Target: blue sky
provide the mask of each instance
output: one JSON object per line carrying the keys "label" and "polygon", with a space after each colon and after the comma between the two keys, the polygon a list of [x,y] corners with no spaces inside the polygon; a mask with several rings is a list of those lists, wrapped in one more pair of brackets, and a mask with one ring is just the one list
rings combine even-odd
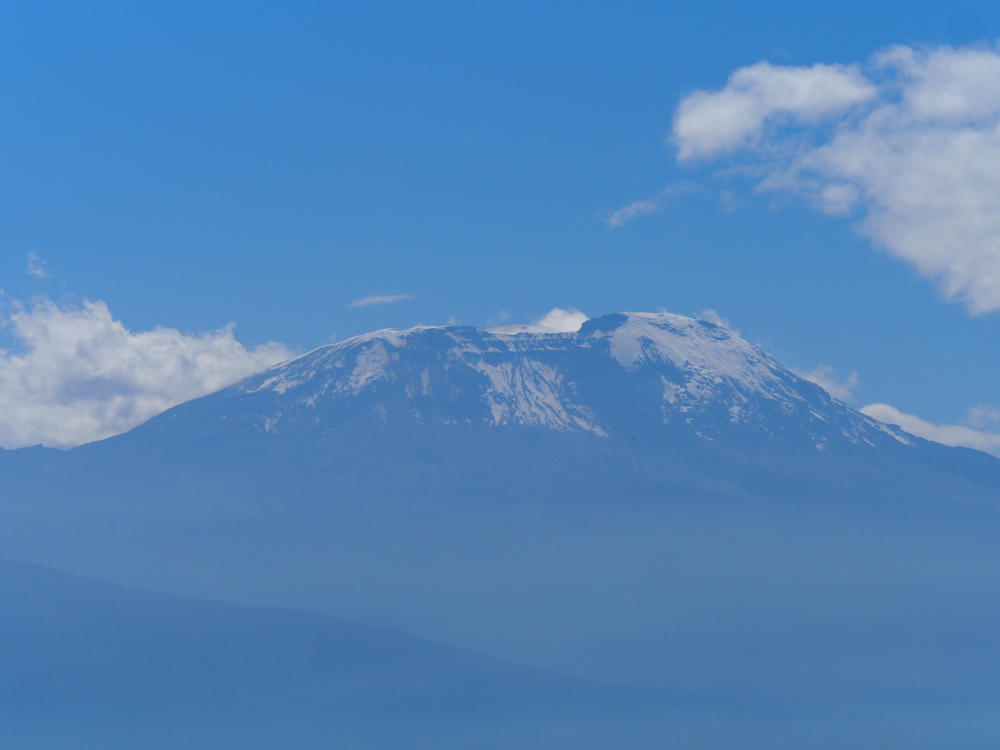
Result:
{"label": "blue sky", "polygon": [[[537,320],[553,307],[577,308],[592,316],[619,310],[717,311],[745,336],[795,368],[832,367],[842,378],[857,372],[854,406],[881,401],[934,422],[958,423],[971,407],[1000,403],[1000,314],[944,298],[934,277],[858,229],[864,214],[823,212],[805,189],[759,190],[772,164],[751,148],[681,162],[671,134],[679,103],[694,92],[722,90],[733,72],[766,60],[774,66],[860,65],[872,81],[871,56],[894,44],[961,47],[1000,38],[1000,7],[986,3],[423,3],[31,3],[6,3],[0,13],[0,192],[0,277],[9,313],[41,297],[65,307],[102,300],[114,318],[136,333],[164,326],[206,336],[234,321],[236,338],[248,346],[276,340],[298,351],[373,329],[459,321],[470,325]],[[606,222],[619,208],[659,199],[659,210],[613,228]],[[401,297],[392,303],[350,306],[370,296]],[[766,135],[780,145],[797,134],[783,131]]]}

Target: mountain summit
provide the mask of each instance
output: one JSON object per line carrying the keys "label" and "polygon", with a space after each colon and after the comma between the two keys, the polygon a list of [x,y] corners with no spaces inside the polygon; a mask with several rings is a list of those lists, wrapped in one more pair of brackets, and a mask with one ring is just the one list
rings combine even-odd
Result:
{"label": "mountain summit", "polygon": [[606,440],[703,441],[745,445],[755,441],[791,449],[850,451],[892,442],[910,444],[908,436],[842,405],[813,383],[805,381],[729,330],[710,322],[664,313],[620,313],[589,320],[575,333],[512,333],[453,326],[380,331],[328,345],[248,379],[207,399],[216,415],[215,429],[270,433],[343,430],[347,424],[368,420],[390,430],[409,425],[449,425],[457,428],[525,426],[592,435]]}

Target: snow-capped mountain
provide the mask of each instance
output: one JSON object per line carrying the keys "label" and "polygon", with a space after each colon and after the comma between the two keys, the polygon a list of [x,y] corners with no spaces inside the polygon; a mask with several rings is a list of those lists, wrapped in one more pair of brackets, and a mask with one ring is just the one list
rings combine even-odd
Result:
{"label": "snow-capped mountain", "polygon": [[517,425],[588,434],[607,440],[643,438],[726,442],[775,441],[823,450],[833,447],[875,446],[888,439],[908,445],[909,437],[844,406],[816,385],[805,381],[729,330],[713,323],[670,314],[624,313],[589,320],[575,333],[514,333],[457,326],[380,331],[325,346],[248,379],[207,399],[218,413],[217,428],[279,434],[300,429],[339,430],[349,421],[368,418],[388,429],[406,424],[499,427]]}
{"label": "snow-capped mountain", "polygon": [[[380,332],[325,346],[212,395],[179,405],[125,434],[63,452],[38,448],[0,452],[0,555],[141,587],[253,604],[274,604],[402,628],[424,637],[567,672],[625,682],[738,695],[771,704],[816,691],[839,691],[864,705],[913,689],[913,674],[930,675],[924,683],[996,694],[1000,649],[982,624],[996,621],[1000,572],[1000,461],[987,454],[929,443],[868,419],[799,377],[724,327],[675,315],[634,313],[593,318],[572,334],[449,327]],[[975,581],[969,590],[954,591],[953,580]]]}

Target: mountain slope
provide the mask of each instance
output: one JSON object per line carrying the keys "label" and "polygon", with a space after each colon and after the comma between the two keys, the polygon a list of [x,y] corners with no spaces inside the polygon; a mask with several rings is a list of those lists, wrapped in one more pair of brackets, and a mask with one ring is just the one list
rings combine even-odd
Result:
{"label": "mountain slope", "polygon": [[982,626],[995,618],[1000,587],[1000,462],[985,454],[932,444],[879,424],[833,400],[724,328],[672,315],[618,314],[590,321],[576,334],[514,334],[453,327],[379,332],[322,348],[212,395],[174,408],[124,435],[64,452],[36,449],[0,453],[0,555],[147,588],[301,609],[402,628],[424,637],[574,674],[799,706],[842,700],[861,707],[884,701],[944,702],[999,693],[1000,647]]}
{"label": "mountain slope", "polygon": [[[254,445],[264,456],[307,472],[312,458],[325,463],[336,456],[355,468],[386,452],[398,460],[427,454],[426,445],[440,466],[466,445],[477,445],[476,453],[517,456],[537,451],[536,443],[566,445],[550,453],[541,474],[572,484],[581,480],[580,455],[601,456],[585,483],[602,483],[617,472],[638,473],[656,495],[667,486],[693,491],[767,495],[793,488],[801,492],[846,491],[882,495],[906,483],[917,494],[995,502],[1000,484],[1000,462],[986,455],[927,443],[848,408],[721,326],[672,314],[614,314],[586,322],[579,332],[566,334],[503,333],[456,327],[382,331],[321,348],[208,397],[176,407],[124,436],[78,450],[80,456],[122,454],[138,456],[161,450],[214,454],[219,445]],[[507,494],[531,493],[529,488],[508,488]],[[459,465],[476,465],[475,454]],[[533,483],[545,478],[531,473]]]}
{"label": "mountain slope", "polygon": [[[887,439],[909,444],[908,436],[834,402],[825,391],[788,371],[728,330],[708,322],[666,314],[619,314],[588,321],[579,332],[564,334],[510,334],[455,327],[381,331],[316,350],[210,397],[213,421],[201,420],[200,429],[275,432],[309,429],[329,432],[353,417],[367,415],[384,425],[531,426],[619,439],[638,432],[679,438],[696,437],[703,441],[743,439],[776,441],[785,448],[802,445],[823,450],[831,443],[839,447],[884,444]],[[145,429],[164,429],[176,416],[153,420]]]}

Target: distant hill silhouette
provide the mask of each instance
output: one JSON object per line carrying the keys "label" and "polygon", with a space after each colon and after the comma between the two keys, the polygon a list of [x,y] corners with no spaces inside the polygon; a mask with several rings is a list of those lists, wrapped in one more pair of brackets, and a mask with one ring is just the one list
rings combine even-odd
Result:
{"label": "distant hill silhouette", "polygon": [[[592,733],[612,729],[618,737],[631,722],[660,730],[667,733],[679,715],[767,717],[762,709],[703,697],[575,679],[428,642],[397,631],[273,608],[252,608],[148,592],[66,575],[28,564],[0,561],[0,742],[5,747],[32,748],[55,744],[75,747],[201,747],[271,747],[283,735],[297,747],[370,747],[373,735],[408,744],[420,736],[419,746],[464,746],[470,733],[495,732],[515,743],[535,742],[535,728],[551,735],[551,725],[576,724]],[[550,736],[549,741],[568,747],[568,742]]]}

